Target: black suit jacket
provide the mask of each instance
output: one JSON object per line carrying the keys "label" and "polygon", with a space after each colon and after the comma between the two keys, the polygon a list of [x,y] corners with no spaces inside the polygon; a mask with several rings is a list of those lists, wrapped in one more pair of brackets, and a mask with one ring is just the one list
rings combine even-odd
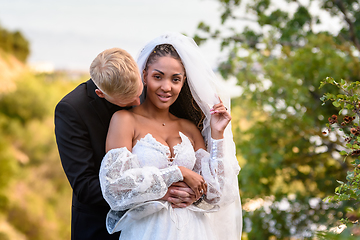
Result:
{"label": "black suit jacket", "polygon": [[109,123],[113,113],[121,108],[97,96],[95,92],[96,87],[91,79],[86,82],[81,84],[63,98],[57,105],[55,111],[55,132],[58,149],[63,167],[66,175],[73,190],[72,211],[71,240],[78,240],[82,239],[87,240],[94,239],[98,240],[119,239],[119,233],[110,235],[106,230],[105,221],[109,207],[102,195],[99,180],[99,171],[102,159],[105,154],[105,144]]}

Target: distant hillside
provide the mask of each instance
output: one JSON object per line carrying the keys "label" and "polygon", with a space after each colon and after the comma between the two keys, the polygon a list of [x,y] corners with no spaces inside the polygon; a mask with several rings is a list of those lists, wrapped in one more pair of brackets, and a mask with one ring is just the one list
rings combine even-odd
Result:
{"label": "distant hillside", "polygon": [[70,240],[70,215],[72,190],[63,171],[56,145],[54,134],[54,109],[58,101],[84,79],[70,79],[66,73],[59,72],[49,73],[35,73],[26,65],[10,54],[0,50],[0,180],[0,240]]}

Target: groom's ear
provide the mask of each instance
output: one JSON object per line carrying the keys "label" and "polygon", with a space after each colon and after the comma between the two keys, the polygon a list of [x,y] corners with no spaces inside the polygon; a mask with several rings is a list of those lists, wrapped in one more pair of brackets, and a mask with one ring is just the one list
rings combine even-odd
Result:
{"label": "groom's ear", "polygon": [[99,89],[95,89],[95,93],[101,98],[105,98],[105,94]]}

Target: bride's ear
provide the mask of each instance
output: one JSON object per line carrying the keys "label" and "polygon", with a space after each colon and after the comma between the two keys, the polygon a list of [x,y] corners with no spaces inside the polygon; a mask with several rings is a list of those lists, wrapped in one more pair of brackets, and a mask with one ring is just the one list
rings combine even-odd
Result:
{"label": "bride's ear", "polygon": [[145,87],[147,83],[146,84],[147,73],[144,68],[143,73],[143,82]]}

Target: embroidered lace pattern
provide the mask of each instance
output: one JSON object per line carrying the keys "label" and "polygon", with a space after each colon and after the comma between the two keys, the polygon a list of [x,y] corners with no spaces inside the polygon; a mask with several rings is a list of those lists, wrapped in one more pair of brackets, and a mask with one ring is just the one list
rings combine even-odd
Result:
{"label": "embroidered lace pattern", "polygon": [[104,198],[113,210],[119,211],[124,210],[143,202],[160,198],[166,194],[168,186],[175,182],[183,180],[181,172],[178,167],[173,166],[163,169],[158,169],[157,167],[149,166],[141,167],[136,155],[124,148],[112,149],[104,157],[100,171],[100,182]]}
{"label": "embroidered lace pattern", "polygon": [[100,171],[100,182],[104,198],[109,204],[112,210],[119,211],[131,208],[141,203],[152,200],[159,199],[165,195],[169,186],[173,183],[183,180],[181,172],[177,166],[183,166],[192,169],[202,175],[208,184],[208,193],[204,201],[215,205],[219,200],[221,196],[221,192],[224,182],[224,175],[222,159],[222,140],[216,140],[212,141],[213,147],[210,154],[201,148],[195,152],[190,140],[186,136],[180,132],[181,142],[173,147],[174,151],[174,156],[173,161],[169,161],[170,153],[169,147],[159,142],[150,134],[139,140],[133,148],[132,153],[125,148],[112,149],[104,157]]}

